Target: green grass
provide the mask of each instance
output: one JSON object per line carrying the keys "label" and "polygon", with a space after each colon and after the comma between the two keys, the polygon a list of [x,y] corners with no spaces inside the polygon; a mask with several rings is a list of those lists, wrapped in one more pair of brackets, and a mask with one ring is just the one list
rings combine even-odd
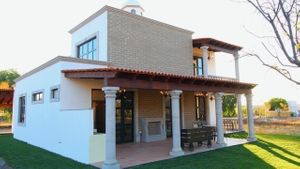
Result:
{"label": "green grass", "polygon": [[[242,169],[271,169],[275,168],[286,169],[300,169],[300,136],[282,135],[262,135],[257,135],[259,141],[249,144],[241,145],[198,154],[162,161],[152,163],[144,165],[136,166],[131,169]],[[244,138],[248,135],[245,133],[241,133],[237,134],[231,134],[226,136],[237,138]]]}
{"label": "green grass", "polygon": [[0,157],[3,157],[8,164],[15,169],[94,169],[93,167],[82,164],[69,159],[47,151],[27,144],[23,142],[13,139],[11,135],[0,135]]}
{"label": "green grass", "polygon": [[[273,135],[259,134],[257,136],[259,140],[253,143],[231,147],[203,153],[177,158],[134,167],[131,169],[210,169],[266,169],[271,168],[294,169],[300,169],[300,136],[284,135]],[[17,169],[92,169],[93,167],[81,164],[77,162],[49,152],[44,150],[13,139],[11,135],[0,135],[0,157],[3,157],[12,168]],[[243,138],[247,137],[246,133],[240,133],[238,134],[233,134],[227,135],[228,137]]]}
{"label": "green grass", "polygon": [[225,134],[225,137],[235,138],[242,139],[246,139],[248,137],[248,133],[244,132],[239,132],[235,133]]}

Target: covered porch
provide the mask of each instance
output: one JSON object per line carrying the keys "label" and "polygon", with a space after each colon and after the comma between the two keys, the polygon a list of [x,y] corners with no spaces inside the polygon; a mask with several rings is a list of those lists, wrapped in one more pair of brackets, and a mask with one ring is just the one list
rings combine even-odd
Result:
{"label": "covered porch", "polygon": [[[207,100],[214,100],[214,105],[212,106],[215,111],[215,124],[210,124],[216,126],[217,132],[216,144],[211,148],[222,147],[228,145],[224,137],[224,132],[222,114],[222,97],[224,93],[235,94],[239,95],[245,94],[247,100],[249,132],[249,141],[254,141],[255,137],[253,127],[252,96],[251,89],[255,87],[255,84],[244,83],[233,80],[224,79],[217,77],[205,77],[187,76],[147,71],[118,68],[101,68],[99,69],[73,70],[67,70],[63,71],[66,78],[75,79],[98,79],[102,81],[105,87],[101,86],[104,93],[105,101],[105,150],[105,159],[103,164],[103,168],[120,168],[120,162],[122,166],[131,161],[136,164],[138,160],[134,158],[125,158],[127,153],[134,154],[134,156],[142,158],[144,157],[138,153],[146,154],[149,160],[154,161],[158,158],[162,159],[166,158],[175,157],[190,153],[183,150],[181,146],[181,129],[187,127],[186,121],[193,125],[193,122],[183,119],[188,117],[181,114],[183,108],[182,104],[186,104],[181,99],[185,99],[185,95],[189,93],[193,96],[203,96]],[[171,132],[172,138],[166,139],[156,142],[156,138],[148,140],[142,137],[144,133],[141,132],[139,113],[135,114],[133,123],[135,127],[133,134],[134,143],[116,145],[117,140],[116,127],[116,115],[116,99],[121,91],[142,91],[164,95],[169,98],[171,103],[170,108],[172,112],[171,118],[172,122],[172,128]],[[153,151],[153,157],[149,154],[144,152],[154,150],[150,147],[157,147],[157,154]],[[206,118],[208,122],[213,118],[209,110]],[[184,105],[192,109],[196,107]],[[157,100],[156,96],[150,99]],[[154,109],[158,105],[152,105]],[[152,142],[150,143],[138,143],[140,142]],[[141,160],[142,161],[147,162],[147,159]],[[161,137],[166,138],[166,134]],[[165,145],[162,147],[155,145]],[[206,107],[212,107],[204,105]]]}
{"label": "covered porch", "polygon": [[[162,141],[158,141],[147,143],[143,142],[139,143],[134,143],[118,144],[117,147],[117,159],[121,167],[121,168],[125,168],[143,164],[157,161],[170,159],[174,157],[169,155],[169,152],[172,145],[172,140],[173,139],[169,138],[167,139]],[[223,148],[214,143],[212,147],[209,148],[205,145],[200,146],[196,148],[195,149],[194,151],[190,151],[187,149],[183,149],[184,153],[184,155],[189,155],[204,152],[215,150],[221,148]],[[225,142],[227,143],[226,147],[228,147],[247,143],[249,141],[242,139],[225,138]],[[93,166],[101,168],[103,164],[103,162],[98,162],[100,163],[96,163],[92,164]]]}

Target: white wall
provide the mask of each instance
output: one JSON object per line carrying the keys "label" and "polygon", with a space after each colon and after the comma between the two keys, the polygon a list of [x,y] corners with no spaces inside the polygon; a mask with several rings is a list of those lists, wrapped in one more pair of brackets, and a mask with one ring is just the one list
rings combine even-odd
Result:
{"label": "white wall", "polygon": [[296,101],[288,101],[289,111],[291,112],[298,113],[298,106]]}
{"label": "white wall", "polygon": [[[101,89],[103,85],[103,81],[97,80],[92,80],[84,79],[86,80],[78,79],[71,79],[65,78],[62,73],[61,78],[61,86],[60,84],[61,92],[61,109],[64,110],[74,110],[87,109],[91,109],[91,89]],[[77,69],[98,68],[103,68],[108,66],[94,65],[90,64],[90,65],[86,64],[74,63],[62,62],[61,66],[63,70],[73,69]]]}
{"label": "white wall", "polygon": [[91,94],[91,89],[101,89],[103,85],[103,82],[99,80],[75,79],[69,79],[62,77],[61,90],[62,96],[61,94],[62,99],[61,104],[61,109],[64,110],[74,110],[87,109],[91,109],[91,104],[92,106],[91,99],[92,95]]}
{"label": "white wall", "polygon": [[211,56],[209,60],[208,61],[208,75],[210,75],[217,76],[216,71],[216,62],[215,55],[213,54],[211,54]]}
{"label": "white wall", "polygon": [[[84,163],[90,163],[90,138],[93,134],[93,112],[90,104],[91,96],[90,98],[91,89],[96,82],[87,81],[86,87],[82,89],[78,89],[74,83],[68,83],[69,79],[64,78],[61,70],[78,68],[76,69],[98,68],[103,67],[98,65],[66,62],[58,62],[36,73],[17,82],[16,84],[14,96],[13,119],[13,128],[14,138],[24,141],[31,144]],[[18,99],[21,94],[26,94],[26,115],[25,124],[23,125],[18,124]],[[50,87],[60,85],[60,102],[50,102]],[[32,92],[33,92],[39,90],[44,90],[44,100],[42,104],[32,104]],[[79,99],[86,105],[80,105],[82,109],[76,109],[62,110],[61,107],[66,103],[77,105],[79,103],[71,101]],[[101,89],[101,84],[99,80],[96,87]],[[72,90],[67,90],[68,88],[81,90],[79,92]]]}
{"label": "white wall", "polygon": [[[216,117],[215,104],[215,100],[212,100],[208,99],[208,105],[209,109],[208,107],[209,111],[209,117],[207,118],[208,124],[212,126],[216,126]],[[210,93],[208,97],[209,97],[210,99],[211,95]]]}
{"label": "white wall", "polygon": [[71,55],[75,57],[77,56],[77,46],[86,41],[96,36],[97,38],[96,42],[98,43],[97,48],[97,57],[96,55],[97,60],[102,61],[107,61],[107,47],[107,30],[108,26],[107,21],[107,12],[104,12],[104,13],[88,23],[73,33],[72,32]]}

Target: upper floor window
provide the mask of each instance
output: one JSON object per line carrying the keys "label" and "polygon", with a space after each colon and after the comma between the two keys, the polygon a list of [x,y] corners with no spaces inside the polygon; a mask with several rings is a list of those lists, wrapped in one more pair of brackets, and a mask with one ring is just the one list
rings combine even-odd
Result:
{"label": "upper floor window", "polygon": [[86,59],[95,60],[96,56],[97,47],[96,46],[96,37],[93,38],[81,44],[77,47],[77,54],[78,58]]}
{"label": "upper floor window", "polygon": [[22,95],[24,96],[19,97],[19,112],[18,110],[19,114],[18,121],[20,123],[25,123],[25,114],[26,106],[25,108],[26,104],[26,96]]}
{"label": "upper floor window", "polygon": [[44,96],[42,95],[44,95],[43,92],[44,91],[37,91],[39,92],[34,92],[32,95],[32,103],[35,103],[33,104],[38,103],[42,103],[43,101]]}
{"label": "upper floor window", "polygon": [[132,9],[131,12],[132,14],[136,14],[136,10],[134,9]]}
{"label": "upper floor window", "polygon": [[194,75],[200,76],[203,75],[203,58],[201,57],[196,57],[198,58],[194,58],[193,64],[194,68]]}

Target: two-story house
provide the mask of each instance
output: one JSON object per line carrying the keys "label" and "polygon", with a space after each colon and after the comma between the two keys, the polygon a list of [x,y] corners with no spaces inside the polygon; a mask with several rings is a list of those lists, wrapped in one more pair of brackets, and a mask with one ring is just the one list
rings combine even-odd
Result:
{"label": "two-story house", "polygon": [[[170,156],[179,156],[184,154],[181,147],[180,138],[180,128],[193,128],[195,121],[202,121],[212,126],[217,126],[217,145],[225,146],[222,119],[222,94],[246,95],[249,126],[249,141],[255,141],[253,125],[252,98],[251,91],[256,85],[239,81],[238,54],[241,47],[210,38],[192,39],[193,32],[144,17],[142,7],[135,1],[129,1],[122,10],[107,6],[92,15],[71,30],[72,40],[72,57],[59,56],[16,79],[14,98],[13,128],[14,138],[76,160],[83,163],[90,164],[103,161],[103,168],[120,168],[116,156],[116,144],[132,142],[149,142],[163,140],[171,137],[172,141]],[[215,65],[215,52],[223,52],[232,54],[235,58],[236,79],[232,79],[216,76]],[[239,100],[239,111],[242,130],[241,104]]]}

